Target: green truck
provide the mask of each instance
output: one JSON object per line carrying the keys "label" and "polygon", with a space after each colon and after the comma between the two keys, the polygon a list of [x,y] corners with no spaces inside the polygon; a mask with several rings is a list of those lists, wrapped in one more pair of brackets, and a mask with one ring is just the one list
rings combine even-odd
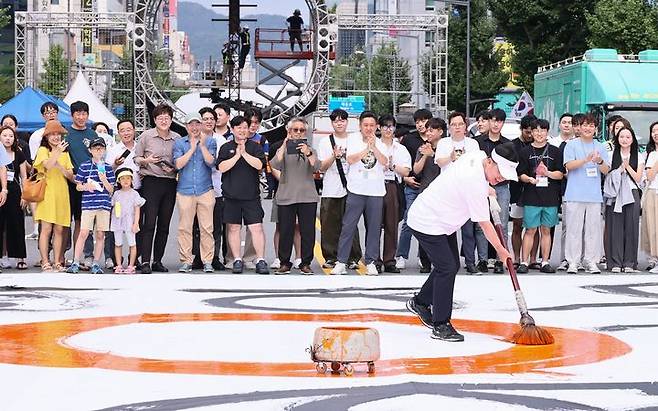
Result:
{"label": "green truck", "polygon": [[[590,49],[582,56],[572,58],[545,66],[539,68],[535,78],[534,93],[535,107],[534,112],[538,117],[547,119],[551,126],[551,134],[557,134],[559,118],[563,113],[592,112],[598,116],[601,124],[608,115],[619,114],[630,121],[641,145],[648,143],[650,124],[658,120],[658,50],[645,50],[636,55],[620,55],[613,49]],[[599,127],[600,139],[608,139],[606,127]]]}

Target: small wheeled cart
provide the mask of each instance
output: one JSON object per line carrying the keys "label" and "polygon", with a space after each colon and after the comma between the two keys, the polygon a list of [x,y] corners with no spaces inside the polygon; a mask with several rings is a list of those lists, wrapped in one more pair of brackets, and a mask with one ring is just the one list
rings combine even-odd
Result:
{"label": "small wheeled cart", "polygon": [[375,362],[380,358],[380,343],[379,334],[376,329],[364,327],[321,327],[316,329],[314,336],[313,344],[310,349],[311,359],[316,365],[316,369],[319,374],[325,374],[329,365],[333,373],[338,373],[342,370],[346,376],[351,376],[354,372],[353,363],[367,363],[367,371],[369,375],[375,372]]}

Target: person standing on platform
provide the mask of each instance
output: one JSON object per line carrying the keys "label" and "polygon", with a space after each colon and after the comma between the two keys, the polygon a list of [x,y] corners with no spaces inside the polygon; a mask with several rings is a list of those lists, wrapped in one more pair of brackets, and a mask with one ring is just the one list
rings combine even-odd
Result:
{"label": "person standing on platform", "polygon": [[250,52],[251,42],[249,30],[249,26],[244,26],[239,34],[240,40],[239,66],[239,70],[241,70],[245,67],[246,59]]}
{"label": "person standing on platform", "polygon": [[295,9],[292,16],[287,18],[288,30],[290,41],[290,46],[291,52],[294,52],[294,45],[296,39],[297,41],[301,52],[303,51],[302,40],[302,29],[304,22],[301,16],[301,12],[299,9]]}

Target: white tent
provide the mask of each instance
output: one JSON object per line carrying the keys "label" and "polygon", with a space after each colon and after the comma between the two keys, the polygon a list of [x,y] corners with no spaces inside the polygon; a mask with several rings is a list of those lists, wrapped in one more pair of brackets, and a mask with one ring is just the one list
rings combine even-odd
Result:
{"label": "white tent", "polygon": [[90,111],[89,116],[89,120],[93,122],[102,122],[107,124],[113,131],[116,136],[117,130],[117,126],[118,120],[112,113],[100,100],[91,88],[87,80],[82,71],[79,71],[73,84],[64,99],[64,102],[69,105],[76,101],[81,101],[86,102],[89,106]]}

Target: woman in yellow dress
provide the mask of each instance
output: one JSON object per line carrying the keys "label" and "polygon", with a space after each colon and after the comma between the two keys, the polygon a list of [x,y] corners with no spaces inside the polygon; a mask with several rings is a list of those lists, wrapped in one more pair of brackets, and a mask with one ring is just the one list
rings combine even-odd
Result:
{"label": "woman in yellow dress", "polygon": [[[67,149],[68,143],[62,139],[66,131],[58,120],[50,120],[46,124],[41,143],[36,156],[33,166],[38,172],[45,174],[46,186],[44,200],[37,204],[35,215],[35,220],[41,224],[41,233],[39,237],[39,249],[41,257],[42,272],[63,271],[63,248],[64,228],[71,225],[71,217],[67,179],[72,181],[74,177],[72,164]],[[50,240],[53,233],[54,267],[48,260]]]}

